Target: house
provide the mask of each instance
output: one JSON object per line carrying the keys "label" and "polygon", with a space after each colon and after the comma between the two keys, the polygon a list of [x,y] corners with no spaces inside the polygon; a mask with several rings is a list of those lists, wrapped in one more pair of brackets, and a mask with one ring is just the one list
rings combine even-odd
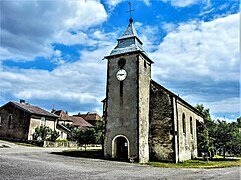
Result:
{"label": "house", "polygon": [[60,117],[58,121],[58,124],[62,125],[66,125],[69,124],[74,126],[79,129],[86,128],[86,127],[90,128],[95,127],[89,123],[82,118],[83,117],[77,116],[69,116],[68,113],[62,110],[54,110],[54,108],[51,112]]}
{"label": "house", "polygon": [[50,112],[52,113],[58,116],[59,116],[58,122],[60,123],[58,124],[63,124],[64,125],[69,124],[73,124],[73,120],[72,119],[68,114],[68,113],[62,110],[54,110],[54,109]]}
{"label": "house", "polygon": [[67,136],[66,131],[64,131],[60,128],[57,127],[58,123],[59,116],[58,116],[43,109],[37,106],[31,105],[22,101],[20,102],[22,103],[14,102],[9,102],[4,105],[0,107],[0,138],[4,139],[15,140],[27,141],[28,140],[33,140],[33,133],[35,132],[35,128],[36,128],[42,125],[47,126],[53,130],[55,130],[61,134],[62,136],[58,138],[61,139],[66,139]]}
{"label": "house", "polygon": [[85,114],[78,113],[78,115],[72,115],[74,116],[78,116],[82,118],[86,121],[94,126],[97,124],[95,123],[102,121],[102,119],[100,115],[99,115],[95,112],[89,112]]}
{"label": "house", "polygon": [[56,128],[59,129],[61,129],[60,135],[60,139],[67,139],[67,133],[72,131],[65,126],[65,125],[70,124],[70,126],[73,122],[71,118],[68,114],[69,113],[62,111],[64,110],[56,110],[54,109],[50,112],[58,116],[59,118],[57,122]]}
{"label": "house", "polygon": [[197,157],[197,124],[203,123],[203,115],[192,106],[181,98],[151,79],[151,69],[153,62],[143,48],[142,43],[134,27],[133,19],[130,17],[129,24],[123,34],[117,40],[117,44],[108,56],[104,57],[107,61],[107,66],[106,97],[103,101],[103,112],[105,124],[104,156],[114,158],[122,161],[133,160],[144,163],[150,160],[180,162]]}
{"label": "house", "polygon": [[94,126],[83,119],[82,117],[78,116],[71,116],[73,123],[74,126],[79,129],[88,128],[93,128]]}

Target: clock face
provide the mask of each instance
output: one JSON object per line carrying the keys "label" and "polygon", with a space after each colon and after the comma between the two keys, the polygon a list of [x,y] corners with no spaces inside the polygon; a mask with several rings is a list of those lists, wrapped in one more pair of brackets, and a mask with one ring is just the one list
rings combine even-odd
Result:
{"label": "clock face", "polygon": [[122,69],[120,69],[116,74],[116,78],[120,81],[122,81],[126,79],[127,75],[127,74],[126,70]]}

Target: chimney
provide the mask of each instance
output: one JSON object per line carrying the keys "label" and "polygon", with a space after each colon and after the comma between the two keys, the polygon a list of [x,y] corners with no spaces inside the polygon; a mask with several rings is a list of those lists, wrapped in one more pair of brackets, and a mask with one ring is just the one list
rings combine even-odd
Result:
{"label": "chimney", "polygon": [[25,103],[25,100],[21,99],[20,98],[20,103],[23,104]]}

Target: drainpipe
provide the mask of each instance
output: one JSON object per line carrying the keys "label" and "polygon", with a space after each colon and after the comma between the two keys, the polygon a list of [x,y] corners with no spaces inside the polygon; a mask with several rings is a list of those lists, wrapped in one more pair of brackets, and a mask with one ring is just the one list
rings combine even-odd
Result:
{"label": "drainpipe", "polygon": [[178,132],[178,115],[177,106],[177,102],[175,97],[173,97],[173,115],[174,119],[173,117],[174,123],[174,145],[175,151],[174,149],[175,153],[175,163],[178,163],[179,157],[179,147]]}

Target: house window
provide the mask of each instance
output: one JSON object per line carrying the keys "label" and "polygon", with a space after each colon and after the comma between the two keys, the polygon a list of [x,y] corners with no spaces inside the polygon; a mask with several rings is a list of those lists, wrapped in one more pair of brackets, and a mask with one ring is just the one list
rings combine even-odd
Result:
{"label": "house window", "polygon": [[183,112],[182,116],[182,120],[183,130],[183,144],[186,144],[186,122],[185,115]]}
{"label": "house window", "polygon": [[41,125],[46,125],[46,121],[45,117],[41,117]]}
{"label": "house window", "polygon": [[13,128],[13,118],[11,113],[8,117],[8,128],[10,128],[8,129]]}
{"label": "house window", "polygon": [[0,115],[0,126],[2,126],[2,120]]}

